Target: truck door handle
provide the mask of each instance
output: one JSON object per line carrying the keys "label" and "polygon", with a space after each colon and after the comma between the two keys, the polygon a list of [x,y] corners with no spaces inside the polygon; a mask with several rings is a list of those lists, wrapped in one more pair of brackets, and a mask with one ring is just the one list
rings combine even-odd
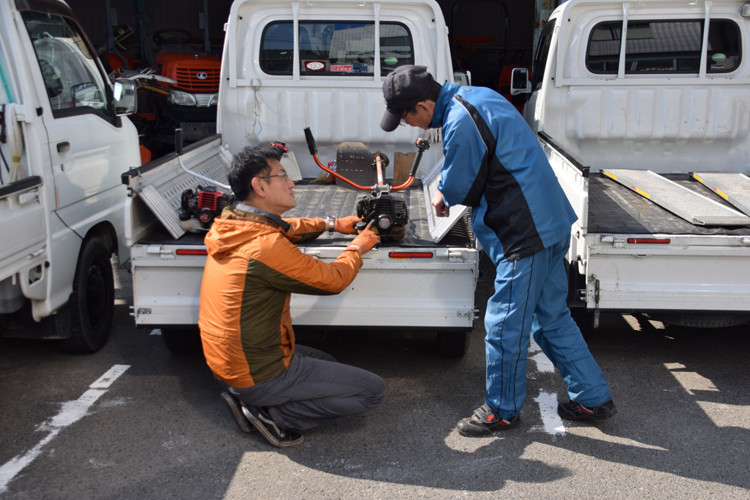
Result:
{"label": "truck door handle", "polygon": [[70,144],[68,141],[64,141],[57,144],[57,150],[59,153],[66,152],[70,150]]}

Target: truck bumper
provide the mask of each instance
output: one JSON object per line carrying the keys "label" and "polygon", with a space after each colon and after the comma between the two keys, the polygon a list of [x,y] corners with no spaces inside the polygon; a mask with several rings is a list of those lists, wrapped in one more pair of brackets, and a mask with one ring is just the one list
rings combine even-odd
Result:
{"label": "truck bumper", "polygon": [[[342,293],[331,296],[293,295],[291,301],[291,311],[294,324],[312,326],[360,326],[406,328],[457,329],[472,329],[475,317],[474,292],[478,275],[479,251],[469,248],[409,248],[409,252],[429,254],[433,257],[410,258],[392,257],[388,248],[379,248],[365,255],[363,268],[353,282]],[[177,245],[135,245],[132,250],[131,268],[133,279],[133,312],[137,326],[150,327],[196,325],[198,321],[200,289],[205,259],[203,255],[178,255],[183,251],[201,251],[202,247],[181,247]],[[323,260],[333,261],[344,247],[306,247],[302,250]]]}
{"label": "truck bumper", "polygon": [[646,311],[650,310],[673,311],[750,311],[750,239],[746,237],[702,236],[699,246],[695,238],[665,235],[650,235],[652,239],[668,241],[670,243],[642,244],[627,243],[628,237],[618,237],[616,241],[600,242],[590,245],[585,269],[586,291],[585,296],[587,308]]}

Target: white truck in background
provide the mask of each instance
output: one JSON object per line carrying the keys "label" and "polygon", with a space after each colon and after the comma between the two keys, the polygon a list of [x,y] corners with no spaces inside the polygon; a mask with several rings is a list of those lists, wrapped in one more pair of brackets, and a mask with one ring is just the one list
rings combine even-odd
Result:
{"label": "white truck in background", "polygon": [[128,119],[120,117],[135,110],[135,85],[129,81],[110,84],[91,44],[65,2],[53,0],[0,0],[0,220],[0,335],[12,337],[65,339],[65,347],[78,352],[93,352],[104,346],[109,336],[114,306],[114,285],[111,258],[115,253],[124,262],[130,250],[122,241],[125,194],[119,181],[122,170],[139,163],[138,133]]}
{"label": "white truck in background", "polygon": [[[174,352],[188,351],[197,331],[200,288],[206,253],[203,238],[212,218],[227,201],[226,175],[233,155],[248,145],[282,141],[290,150],[283,163],[295,182],[296,208],[285,216],[317,217],[354,215],[371,192],[352,190],[346,182],[315,183],[323,172],[310,153],[305,131],[308,127],[315,138],[320,162],[330,164],[336,159],[335,171],[364,186],[376,184],[375,151],[384,154],[390,163],[384,176],[387,185],[402,185],[414,166],[412,156],[423,158],[412,186],[385,194],[397,209],[386,214],[401,221],[406,234],[399,239],[384,240],[381,246],[365,255],[363,269],[346,291],[334,296],[292,295],[291,308],[294,324],[322,328],[427,330],[437,333],[438,351],[447,356],[463,356],[476,314],[474,298],[480,257],[464,209],[453,209],[450,219],[436,219],[429,202],[439,179],[442,150],[439,144],[417,154],[418,130],[404,127],[389,135],[378,127],[384,111],[382,85],[385,75],[400,64],[425,64],[438,81],[453,80],[446,28],[440,8],[433,0],[362,2],[355,0],[298,1],[237,0],[233,3],[226,29],[218,107],[218,135],[122,175],[130,196],[126,218],[126,236],[130,247],[133,283],[133,312],[137,327],[161,329],[168,348]],[[351,237],[326,234],[300,245],[303,251],[323,260],[335,260]],[[403,219],[402,205],[408,209],[408,222]]]}
{"label": "white truck in background", "polygon": [[570,304],[585,328],[597,326],[600,311],[638,312],[663,322],[688,326],[726,326],[750,322],[750,94],[750,2],[665,0],[650,2],[569,0],[554,11],[540,37],[530,80],[524,69],[514,71],[512,92],[531,94],[523,113],[535,131],[578,217],[572,231],[570,252]]}

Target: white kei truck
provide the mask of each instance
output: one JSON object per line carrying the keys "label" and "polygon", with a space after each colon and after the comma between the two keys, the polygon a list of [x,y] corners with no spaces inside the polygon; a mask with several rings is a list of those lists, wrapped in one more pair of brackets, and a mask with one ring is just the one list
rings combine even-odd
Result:
{"label": "white kei truck", "polygon": [[135,84],[130,81],[110,83],[92,45],[65,2],[54,0],[0,0],[0,221],[0,332],[3,336],[64,339],[65,348],[79,352],[95,352],[108,341],[114,308],[114,284],[111,257],[116,254],[124,263],[130,251],[122,238],[126,195],[120,183],[121,171],[139,163],[138,136],[133,124],[121,116],[135,111]]}
{"label": "white kei truck", "polygon": [[[437,3],[432,0],[362,2],[358,0],[293,1],[235,0],[225,30],[217,127],[219,134],[123,174],[123,183],[127,185],[126,238],[130,246],[133,284],[133,313],[137,327],[160,328],[168,348],[174,352],[189,350],[199,317],[199,297],[206,252],[203,239],[212,218],[230,201],[226,177],[233,155],[249,145],[283,142],[290,150],[282,161],[295,183],[296,208],[284,216],[313,217],[359,215],[376,221],[384,238],[381,245],[365,255],[363,268],[347,290],[332,296],[292,295],[293,324],[316,328],[360,331],[364,328],[436,332],[438,352],[446,356],[463,356],[476,315],[474,296],[479,269],[479,256],[465,207],[454,207],[450,218],[436,218],[429,202],[438,182],[443,149],[439,143],[425,149],[418,130],[403,126],[393,133],[384,133],[379,126],[385,108],[382,90],[384,76],[401,64],[426,65],[438,81],[454,80],[444,19]],[[352,237],[326,233],[299,246],[307,254],[332,262]],[[346,178],[331,182],[326,168]]]}
{"label": "white kei truck", "polygon": [[671,324],[698,327],[715,327],[741,324],[750,321],[750,66],[750,2],[717,0],[661,0],[655,1],[569,0],[554,11],[540,36],[530,79],[524,70],[515,70],[512,92],[531,94],[524,110],[579,218],[572,230],[570,252],[570,303],[584,327],[596,327],[601,311],[634,312]]}

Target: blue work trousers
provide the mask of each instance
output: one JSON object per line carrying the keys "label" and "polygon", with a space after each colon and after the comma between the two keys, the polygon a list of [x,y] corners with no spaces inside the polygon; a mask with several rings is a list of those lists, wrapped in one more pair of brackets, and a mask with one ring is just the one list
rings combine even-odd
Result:
{"label": "blue work trousers", "polygon": [[485,316],[486,376],[486,403],[502,418],[511,418],[521,411],[526,395],[526,366],[531,332],[543,352],[553,363],[567,384],[570,398],[585,406],[596,406],[611,399],[608,385],[601,370],[593,358],[576,323],[572,318],[566,301],[568,284],[564,257],[569,245],[569,237],[528,257],[512,261],[501,258],[496,261],[495,292],[488,302]]}

